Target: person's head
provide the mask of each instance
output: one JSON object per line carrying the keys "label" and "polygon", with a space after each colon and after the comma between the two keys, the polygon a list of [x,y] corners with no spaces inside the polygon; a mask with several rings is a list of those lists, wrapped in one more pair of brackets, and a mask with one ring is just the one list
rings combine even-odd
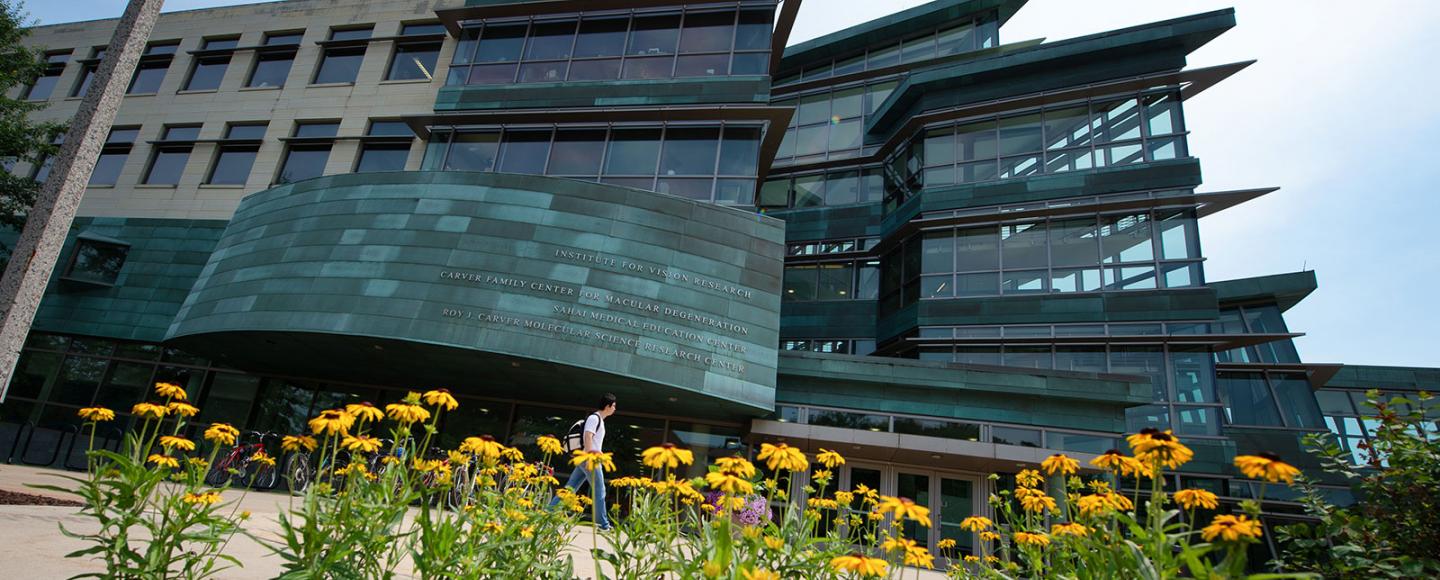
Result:
{"label": "person's head", "polygon": [[614,413],[616,409],[616,405],[617,401],[615,395],[607,393],[602,395],[599,401],[598,406],[599,411],[603,417],[608,417]]}

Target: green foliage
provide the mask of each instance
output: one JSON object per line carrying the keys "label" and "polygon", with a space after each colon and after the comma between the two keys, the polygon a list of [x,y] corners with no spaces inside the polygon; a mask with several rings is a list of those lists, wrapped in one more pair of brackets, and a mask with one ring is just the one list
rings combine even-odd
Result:
{"label": "green foliage", "polygon": [[1320,460],[1324,470],[1351,483],[1359,501],[1355,507],[1341,508],[1331,505],[1309,479],[1298,480],[1306,513],[1319,521],[1282,527],[1277,533],[1282,551],[1272,565],[1286,569],[1317,572],[1328,578],[1399,578],[1440,576],[1440,492],[1440,437],[1436,437],[1435,420],[1427,420],[1421,404],[1433,396],[1421,391],[1416,402],[1399,396],[1383,402],[1378,391],[1369,391],[1367,405],[1375,410],[1373,418],[1378,425],[1368,450],[1369,464],[1360,467],[1352,466],[1349,454],[1328,434],[1306,436],[1307,449]]}
{"label": "green foliage", "polygon": [[[8,97],[13,89],[31,84],[44,72],[44,50],[27,46],[22,42],[29,34],[23,3],[16,0],[0,0],[0,159],[10,163],[16,160],[38,163],[46,156],[55,154],[59,149],[51,141],[63,133],[66,127],[61,123],[33,121],[28,115],[44,108],[46,103],[31,102]],[[17,231],[24,226],[25,215],[33,204],[39,189],[39,184],[28,177],[18,177],[7,171],[0,171],[0,225]]]}

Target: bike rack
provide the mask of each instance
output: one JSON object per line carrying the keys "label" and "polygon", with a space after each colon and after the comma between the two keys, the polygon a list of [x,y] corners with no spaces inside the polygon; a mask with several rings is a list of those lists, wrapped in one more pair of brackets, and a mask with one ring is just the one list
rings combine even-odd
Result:
{"label": "bike rack", "polygon": [[15,432],[10,444],[9,448],[4,457],[4,463],[11,464],[16,456],[16,452],[19,448],[21,438],[25,433],[27,428],[34,428],[29,422],[15,423],[16,427]]}
{"label": "bike rack", "polygon": [[32,462],[27,459],[30,446],[33,441],[34,434],[42,428],[33,425],[28,436],[27,436],[25,445],[20,457],[21,462],[27,465],[44,466],[49,466],[54,464],[59,455],[60,450],[63,446],[66,433],[57,429],[53,429],[46,427],[43,429],[58,431],[59,437],[48,460],[41,462]]}

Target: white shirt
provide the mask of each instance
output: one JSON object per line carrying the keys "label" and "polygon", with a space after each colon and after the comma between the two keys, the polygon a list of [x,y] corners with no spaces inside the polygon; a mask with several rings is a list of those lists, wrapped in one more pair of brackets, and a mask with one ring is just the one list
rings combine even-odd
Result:
{"label": "white shirt", "polygon": [[599,413],[593,413],[587,417],[582,432],[592,434],[593,449],[587,450],[593,452],[600,452],[603,448],[603,442],[605,435],[605,427]]}

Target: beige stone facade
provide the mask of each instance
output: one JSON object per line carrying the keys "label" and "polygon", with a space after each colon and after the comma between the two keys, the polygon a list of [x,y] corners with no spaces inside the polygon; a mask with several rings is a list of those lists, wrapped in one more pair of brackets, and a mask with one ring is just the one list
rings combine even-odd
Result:
{"label": "beige stone facade", "polygon": [[[180,42],[157,93],[127,95],[113,126],[139,127],[139,133],[114,186],[90,186],[78,213],[82,216],[208,219],[229,219],[244,196],[270,187],[277,178],[286,145],[282,139],[291,136],[297,121],[338,121],[340,125],[324,174],[346,173],[354,170],[362,136],[371,120],[390,120],[432,110],[437,89],[443,84],[455,38],[446,36],[432,79],[416,81],[384,81],[403,24],[435,23],[436,0],[290,0],[276,2],[162,14],[152,34],[151,43]],[[81,97],[70,97],[85,68],[80,61],[108,43],[118,20],[109,19],[35,27],[28,42],[51,51],[71,50],[70,59],[47,102],[49,106],[34,116],[41,119],[69,119],[79,107]],[[229,123],[269,122],[247,182],[243,185],[206,185],[218,146]],[[355,83],[317,85],[312,83],[324,49],[316,42],[329,39],[331,29],[374,25]],[[141,184],[142,180],[165,125],[201,125],[200,134],[177,186]],[[283,88],[245,88],[258,53],[250,48],[262,44],[267,32],[303,32],[303,38]],[[239,49],[234,52],[217,91],[182,91],[197,58],[189,52],[199,50],[207,39],[237,37]],[[413,140],[405,169],[419,169],[424,150],[422,139]],[[21,162],[14,171],[26,176],[34,169]]]}

